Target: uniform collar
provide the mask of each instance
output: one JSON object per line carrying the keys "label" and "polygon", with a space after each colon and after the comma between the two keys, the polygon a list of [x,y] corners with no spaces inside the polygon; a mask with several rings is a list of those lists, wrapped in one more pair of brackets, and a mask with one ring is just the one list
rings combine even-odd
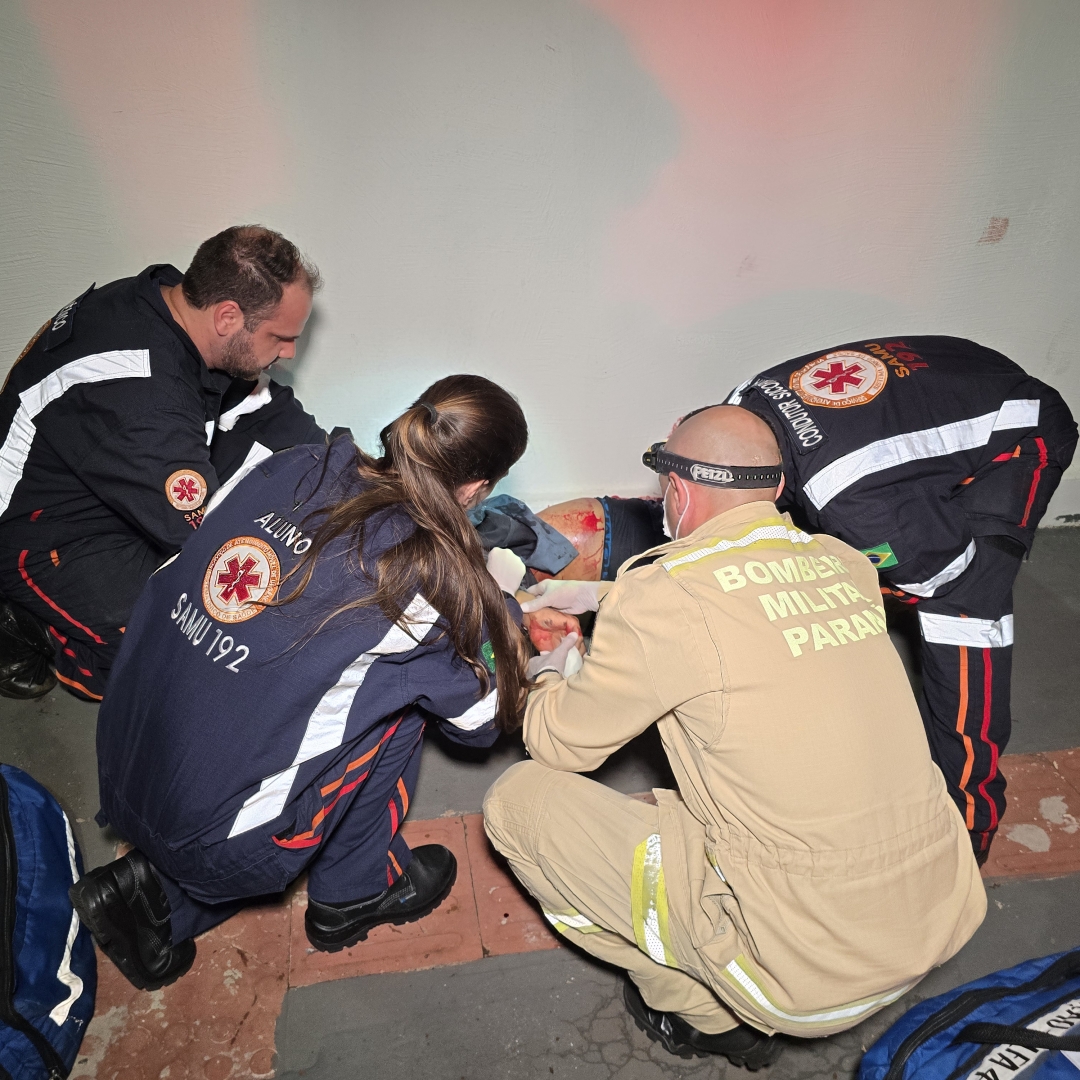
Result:
{"label": "uniform collar", "polygon": [[723,536],[734,531],[739,531],[746,525],[756,523],[767,518],[779,519],[791,524],[787,514],[781,515],[775,504],[767,499],[742,504],[707,521],[701,525],[692,533],[680,539],[679,544],[684,540],[696,542],[706,537]]}
{"label": "uniform collar", "polygon": [[137,279],[137,292],[146,301],[180,342],[189,358],[195,362],[194,370],[202,387],[219,396],[228,388],[232,380],[230,376],[210,370],[188,334],[175,320],[161,293],[161,288],[174,286],[183,280],[183,273],[170,264],[155,264],[144,269]]}
{"label": "uniform collar", "polygon": [[659,561],[670,555],[680,555],[701,547],[707,542],[744,535],[750,526],[766,523],[782,523],[790,528],[794,528],[789,515],[781,513],[772,501],[763,500],[740,505],[705,522],[691,533],[681,537],[676,541],[670,541],[649,553]]}

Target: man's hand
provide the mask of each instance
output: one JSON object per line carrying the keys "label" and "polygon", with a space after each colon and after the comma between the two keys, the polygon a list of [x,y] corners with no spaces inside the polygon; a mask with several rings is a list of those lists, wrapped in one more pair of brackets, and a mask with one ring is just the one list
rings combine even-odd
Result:
{"label": "man's hand", "polygon": [[555,648],[529,660],[526,671],[530,679],[534,679],[544,672],[553,672],[566,679],[581,669],[583,661],[576,647],[580,642],[578,635],[572,633],[565,636]]}
{"label": "man's hand", "polygon": [[503,592],[513,595],[519,587],[526,572],[526,567],[523,561],[510,549],[495,547],[490,550],[487,557],[486,564],[489,572]]}
{"label": "man's hand", "polygon": [[548,579],[528,589],[528,593],[536,598],[525,602],[521,606],[523,613],[532,613],[544,608],[551,608],[570,614],[581,614],[585,612],[598,610],[601,585],[607,587],[607,583]]}

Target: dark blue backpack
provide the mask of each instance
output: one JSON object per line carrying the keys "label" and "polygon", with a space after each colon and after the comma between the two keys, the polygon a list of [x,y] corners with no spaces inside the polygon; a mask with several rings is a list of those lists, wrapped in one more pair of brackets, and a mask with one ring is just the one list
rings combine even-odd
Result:
{"label": "dark blue backpack", "polygon": [[96,962],[91,935],[81,926],[68,897],[68,890],[82,872],[81,859],[67,819],[56,800],[25,772],[8,765],[0,765],[0,1080],[62,1080],[71,1072],[86,1026],[93,1015],[96,986]]}
{"label": "dark blue backpack", "polygon": [[864,1055],[859,1080],[1000,1080],[1020,1076],[1025,1080],[1080,1080],[1080,949],[1026,962],[965,985],[912,1007]]}

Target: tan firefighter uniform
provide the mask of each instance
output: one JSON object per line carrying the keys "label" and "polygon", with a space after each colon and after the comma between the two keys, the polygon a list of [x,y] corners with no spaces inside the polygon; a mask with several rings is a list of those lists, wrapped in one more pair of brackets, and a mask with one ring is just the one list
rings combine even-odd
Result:
{"label": "tan firefighter uniform", "polygon": [[[985,914],[986,897],[963,822],[930,755],[916,703],[886,630],[876,571],[862,554],[830,536],[803,534],[769,502],[755,502],[724,513],[678,541],[663,545],[651,566],[624,565],[600,609],[590,653],[581,671],[566,680],[548,672],[529,699],[522,733],[532,760],[511,768],[488,791],[484,807],[488,834],[559,931],[599,958],[627,969],[651,1007],[678,1013],[700,1030],[717,1034],[741,1020],[766,1031],[814,1037],[846,1029],[897,998],[969,940]],[[680,790],[657,792],[654,807],[579,776],[656,722]]]}

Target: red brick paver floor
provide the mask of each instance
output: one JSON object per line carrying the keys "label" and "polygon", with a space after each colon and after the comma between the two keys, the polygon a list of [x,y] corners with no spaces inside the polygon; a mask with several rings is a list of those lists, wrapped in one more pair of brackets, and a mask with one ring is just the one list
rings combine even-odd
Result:
{"label": "red brick paver floor", "polygon": [[[406,822],[402,832],[409,844],[445,843],[458,858],[458,878],[448,899],[426,919],[402,927],[380,926],[362,944],[335,954],[319,953],[309,947],[302,925],[307,894],[298,886],[278,904],[250,908],[199,939],[196,967],[175,985],[152,994],[135,991],[105,957],[99,955],[99,1000],[72,1077],[99,1080],[240,1080],[272,1076],[275,1025],[286,988],[360,975],[411,970],[461,963],[487,956],[555,948],[559,940],[488,843],[479,814]],[[1053,877],[1080,871],[1080,749],[1004,757],[1000,765],[1008,780],[1008,810],[983,872],[984,878]]]}

